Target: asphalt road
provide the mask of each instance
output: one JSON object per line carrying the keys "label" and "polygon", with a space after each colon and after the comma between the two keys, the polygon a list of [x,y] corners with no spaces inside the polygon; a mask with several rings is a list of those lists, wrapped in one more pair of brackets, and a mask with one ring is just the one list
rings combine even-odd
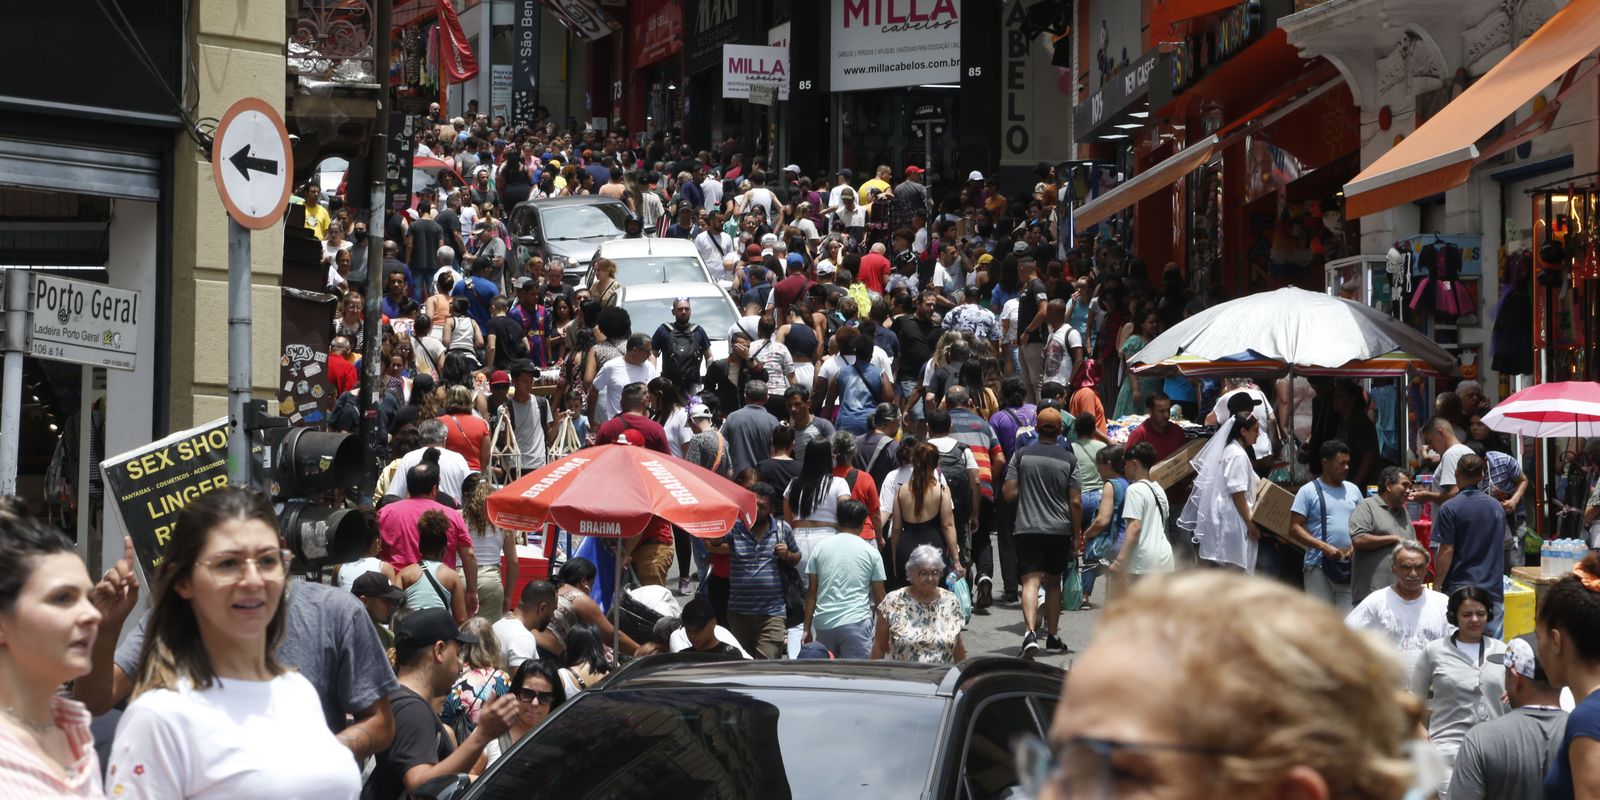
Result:
{"label": "asphalt road", "polygon": [[[1024,629],[1020,605],[1000,603],[1000,588],[997,581],[995,588],[995,603],[986,610],[976,610],[963,634],[966,651],[969,656],[981,655],[1019,656]],[[1035,660],[1065,668],[1075,654],[1082,652],[1089,642],[1100,615],[1100,609],[1096,608],[1062,613],[1058,635],[1071,650],[1064,653],[1050,653],[1041,649]],[[1103,584],[1097,586],[1091,603],[1103,598],[1104,589]]]}

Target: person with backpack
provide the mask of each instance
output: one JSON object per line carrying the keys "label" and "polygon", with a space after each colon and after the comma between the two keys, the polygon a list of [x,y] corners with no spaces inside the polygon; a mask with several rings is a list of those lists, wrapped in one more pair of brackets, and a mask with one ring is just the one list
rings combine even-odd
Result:
{"label": "person with backpack", "polygon": [[952,421],[950,412],[944,409],[930,407],[926,413],[929,435],[927,442],[935,447],[939,454],[938,468],[949,486],[959,549],[959,563],[963,568],[971,563],[971,535],[978,527],[978,512],[980,500],[980,469],[979,464],[969,445],[951,436]]}
{"label": "person with backpack", "polygon": [[[1068,649],[1058,636],[1062,597],[1062,576],[1074,566],[1079,541],[1077,521],[1082,517],[1081,485],[1074,453],[1055,444],[1064,429],[1062,413],[1053,407],[1038,411],[1036,426],[1040,442],[1017,450],[1003,487],[1003,497],[1018,506],[1013,539],[1021,585],[1020,599],[1025,628],[1019,656],[1032,661],[1042,649],[1061,653]],[[1037,605],[1041,584],[1045,590],[1044,620]]]}
{"label": "person with backpack", "polygon": [[672,306],[673,322],[662,324],[654,333],[651,343],[661,365],[661,375],[680,387],[686,395],[698,390],[701,384],[703,365],[709,363],[710,340],[703,328],[691,322],[691,303],[689,297],[677,297]]}

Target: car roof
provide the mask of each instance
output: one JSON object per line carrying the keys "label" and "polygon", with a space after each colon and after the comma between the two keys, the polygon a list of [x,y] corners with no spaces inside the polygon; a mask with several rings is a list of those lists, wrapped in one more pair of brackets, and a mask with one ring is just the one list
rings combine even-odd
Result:
{"label": "car roof", "polygon": [[597,256],[614,259],[619,258],[635,258],[653,256],[673,257],[684,256],[700,257],[695,245],[687,239],[652,237],[633,239],[615,239],[604,242],[600,245]]}
{"label": "car roof", "polygon": [[841,660],[823,659],[727,661],[707,654],[682,653],[647,656],[612,674],[596,690],[605,691],[688,688],[708,686],[754,688],[853,691],[929,696],[952,696],[959,685],[981,674],[1004,673],[1026,679],[1044,679],[1056,687],[1066,673],[1055,667],[1011,658],[979,657],[954,665],[935,665],[879,660]]}
{"label": "car roof", "polygon": [[529,206],[541,209],[565,206],[590,205],[616,205],[626,207],[619,199],[601,195],[579,195],[548,198],[542,198],[524,201],[516,207]]}
{"label": "car roof", "polygon": [[727,292],[716,284],[703,282],[687,283],[644,283],[621,287],[621,301],[642,300],[683,297],[699,298],[718,297],[728,299]]}

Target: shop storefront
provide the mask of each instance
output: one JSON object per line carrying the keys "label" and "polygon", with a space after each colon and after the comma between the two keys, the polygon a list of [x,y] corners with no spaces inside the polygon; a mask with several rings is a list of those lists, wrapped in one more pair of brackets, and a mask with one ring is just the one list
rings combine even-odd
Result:
{"label": "shop storefront", "polygon": [[683,10],[685,42],[683,52],[683,72],[688,90],[684,97],[682,110],[688,141],[714,147],[731,138],[739,143],[741,152],[752,153],[765,149],[766,112],[761,107],[744,100],[727,100],[722,97],[723,47],[729,44],[762,45],[766,43],[766,10],[761,0],[685,0]]}
{"label": "shop storefront", "polygon": [[622,118],[630,129],[645,131],[681,131],[684,121],[682,100],[684,93],[681,53],[683,49],[683,0],[647,0],[634,5],[628,33],[634,79],[623,87]]}

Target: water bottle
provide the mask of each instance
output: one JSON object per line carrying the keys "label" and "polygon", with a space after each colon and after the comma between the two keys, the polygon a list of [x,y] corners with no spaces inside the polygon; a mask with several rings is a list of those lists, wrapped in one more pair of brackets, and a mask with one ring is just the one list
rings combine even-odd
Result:
{"label": "water bottle", "polygon": [[1540,546],[1540,578],[1546,578],[1554,575],[1554,543],[1550,540],[1542,540]]}
{"label": "water bottle", "polygon": [[1556,576],[1561,577],[1571,572],[1574,564],[1573,554],[1572,539],[1562,539],[1560,542],[1556,566]]}

